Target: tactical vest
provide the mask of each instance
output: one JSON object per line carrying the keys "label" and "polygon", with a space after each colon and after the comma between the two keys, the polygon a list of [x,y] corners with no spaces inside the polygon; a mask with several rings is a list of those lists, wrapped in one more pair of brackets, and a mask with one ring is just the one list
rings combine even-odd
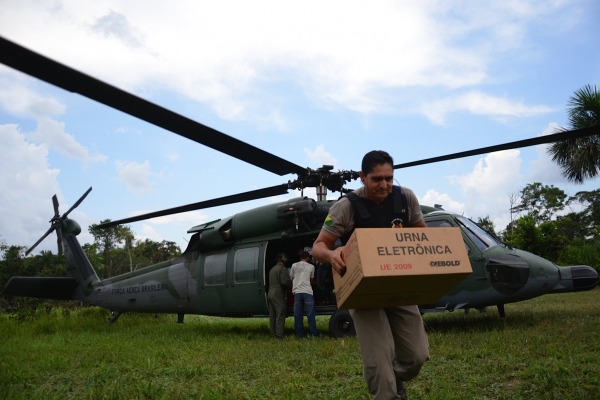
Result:
{"label": "tactical vest", "polygon": [[[346,193],[346,196],[352,205],[354,213],[354,228],[383,228],[387,227],[396,228],[405,227],[409,226],[409,219],[408,206],[406,196],[402,191],[400,186],[393,186],[393,190],[392,195],[387,197],[382,204],[378,204],[358,195],[353,192]],[[354,229],[340,239],[344,245],[350,237]]]}

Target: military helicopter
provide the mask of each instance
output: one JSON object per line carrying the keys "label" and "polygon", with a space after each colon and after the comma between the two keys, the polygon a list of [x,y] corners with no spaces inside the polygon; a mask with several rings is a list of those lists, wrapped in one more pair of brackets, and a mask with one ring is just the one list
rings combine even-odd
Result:
{"label": "military helicopter", "polygon": [[[299,250],[311,247],[333,202],[326,199],[327,191],[346,193],[345,184],[359,177],[356,171],[333,171],[333,165],[315,169],[305,168],[215,130],[38,54],[0,37],[0,61],[6,65],[69,91],[75,92],[268,171],[281,175],[296,174],[297,178],[283,184],[109,222],[102,226],[107,227],[178,213],[285,194],[290,190],[301,190],[301,197],[244,211],[229,217],[197,225],[187,231],[192,235],[185,251],[177,258],[107,279],[99,278],[77,239],[81,229],[78,223],[67,217],[93,189],[89,189],[61,216],[56,195],[52,198],[54,213],[48,230],[26,253],[31,251],[52,232],[57,232],[59,252],[66,255],[68,277],[12,277],[5,286],[3,295],[59,299],[75,299],[110,310],[113,314],[108,320],[114,323],[124,312],[172,313],[178,315],[178,322],[183,322],[185,314],[196,314],[235,317],[267,316],[266,288],[269,268],[274,265],[277,253],[294,254]],[[473,271],[467,278],[434,304],[420,305],[422,312],[465,309],[482,309],[497,305],[500,316],[504,316],[504,305],[546,294],[591,290],[598,285],[598,273],[590,266],[559,266],[538,256],[508,246],[467,218],[434,207],[422,206],[427,225],[431,228],[453,226],[461,229]],[[353,322],[347,310],[337,310],[331,279],[331,267],[317,266],[317,314],[330,315],[329,332],[334,338],[354,334]],[[597,134],[591,127],[395,165],[395,169]],[[317,200],[302,195],[305,188],[316,188]]]}

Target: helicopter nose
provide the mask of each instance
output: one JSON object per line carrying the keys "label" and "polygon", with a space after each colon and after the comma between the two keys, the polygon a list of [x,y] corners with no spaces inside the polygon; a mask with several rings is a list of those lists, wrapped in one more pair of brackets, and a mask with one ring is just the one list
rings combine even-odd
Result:
{"label": "helicopter nose", "polygon": [[595,288],[598,284],[598,272],[590,266],[584,265],[579,265],[575,266],[559,267],[561,277],[560,281],[552,291],[552,293],[570,292],[587,291]]}
{"label": "helicopter nose", "polygon": [[594,288],[598,285],[598,272],[590,266],[580,265],[582,266],[571,266],[571,273],[573,284],[574,291],[583,291],[590,290]]}

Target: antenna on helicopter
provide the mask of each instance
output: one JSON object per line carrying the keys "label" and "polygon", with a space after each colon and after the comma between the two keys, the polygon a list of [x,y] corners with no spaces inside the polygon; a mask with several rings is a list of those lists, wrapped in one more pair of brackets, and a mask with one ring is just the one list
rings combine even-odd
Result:
{"label": "antenna on helicopter", "polygon": [[31,253],[31,251],[45,239],[48,235],[54,231],[56,231],[57,235],[58,255],[63,255],[64,249],[62,239],[62,234],[60,229],[58,229],[71,211],[75,209],[85,198],[91,191],[93,187],[90,187],[77,201],[70,209],[61,216],[59,212],[59,203],[56,194],[52,197],[53,206],[54,210],[54,215],[49,222],[50,222],[51,226],[46,233],[27,250],[25,254],[27,255]]}

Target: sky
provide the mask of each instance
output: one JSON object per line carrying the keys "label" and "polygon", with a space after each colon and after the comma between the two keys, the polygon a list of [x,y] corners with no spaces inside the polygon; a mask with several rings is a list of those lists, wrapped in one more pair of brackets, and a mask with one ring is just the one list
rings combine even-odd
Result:
{"label": "sky", "polygon": [[[363,154],[376,148],[390,152],[396,164],[549,134],[561,126],[568,127],[567,103],[574,92],[586,85],[600,85],[600,3],[595,0],[507,0],[478,2],[442,0],[408,1],[282,1],[46,0],[0,0],[0,33],[2,37],[301,166],[315,168],[328,164],[336,170],[359,170]],[[296,175],[279,176],[179,136],[74,93],[70,93],[0,64],[0,243],[29,247],[47,230],[53,213],[51,197],[56,193],[62,214],[90,187],[94,189],[71,215],[82,227],[80,243],[93,242],[87,227],[106,219],[113,220],[293,181]],[[394,171],[397,183],[413,189],[422,204],[436,205],[474,219],[489,217],[499,232],[510,222],[511,198],[530,182],[558,187],[568,194],[600,188],[599,178],[579,185],[569,183],[548,156],[545,145],[492,153]],[[138,239],[169,240],[185,249],[190,227],[263,205],[300,196],[296,190],[288,195],[206,209],[128,224]],[[55,237],[45,239],[36,249],[56,252]],[[359,180],[345,186],[351,189],[359,187]],[[338,192],[329,194],[328,199],[339,198]]]}

